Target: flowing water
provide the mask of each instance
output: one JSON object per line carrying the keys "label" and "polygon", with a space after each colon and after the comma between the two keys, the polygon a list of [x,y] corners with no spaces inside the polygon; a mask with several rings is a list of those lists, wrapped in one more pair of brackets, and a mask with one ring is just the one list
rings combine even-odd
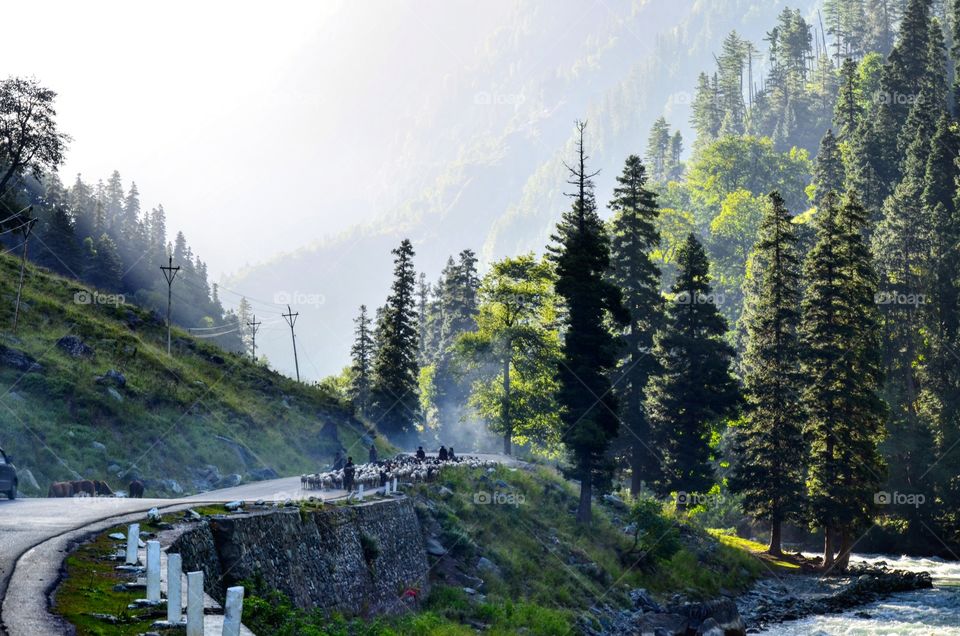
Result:
{"label": "flowing water", "polygon": [[841,614],[817,616],[772,626],[761,634],[783,636],[863,636],[886,635],[960,636],[960,563],[928,558],[858,555],[854,560],[875,563],[884,562],[891,568],[913,571],[928,571],[933,579],[933,589],[899,593],[877,602],[851,609]]}

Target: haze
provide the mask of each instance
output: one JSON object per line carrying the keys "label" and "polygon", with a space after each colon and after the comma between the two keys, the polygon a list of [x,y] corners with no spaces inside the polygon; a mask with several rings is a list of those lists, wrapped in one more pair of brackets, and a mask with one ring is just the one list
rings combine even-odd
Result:
{"label": "haze", "polygon": [[44,42],[33,29],[9,29],[0,44],[1,75],[33,75],[58,92],[59,123],[74,138],[60,176],[68,186],[79,172],[91,183],[119,169],[126,185],[136,180],[146,209],[163,203],[171,230],[180,229],[209,266],[213,278],[340,231],[392,205],[397,191],[389,166],[398,159],[384,150],[399,147],[410,125],[448,78],[469,63],[471,52],[486,36],[509,3],[411,2],[374,1],[361,3],[325,2],[286,2],[281,5],[230,2],[100,3],[40,2],[4,6],[7,24],[43,21]]}

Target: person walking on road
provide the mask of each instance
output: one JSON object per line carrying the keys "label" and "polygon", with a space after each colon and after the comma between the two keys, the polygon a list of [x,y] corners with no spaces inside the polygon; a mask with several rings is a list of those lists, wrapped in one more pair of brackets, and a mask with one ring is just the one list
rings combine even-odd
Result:
{"label": "person walking on road", "polygon": [[348,492],[352,492],[354,483],[355,471],[355,466],[353,462],[352,456],[348,458],[343,470],[344,474],[344,487]]}

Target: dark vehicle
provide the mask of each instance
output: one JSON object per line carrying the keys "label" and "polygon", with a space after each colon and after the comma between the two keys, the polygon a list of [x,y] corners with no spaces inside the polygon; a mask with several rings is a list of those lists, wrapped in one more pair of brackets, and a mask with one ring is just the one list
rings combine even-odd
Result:
{"label": "dark vehicle", "polygon": [[17,493],[18,480],[15,466],[12,461],[12,457],[10,457],[0,448],[0,492],[5,493],[10,500],[16,499]]}

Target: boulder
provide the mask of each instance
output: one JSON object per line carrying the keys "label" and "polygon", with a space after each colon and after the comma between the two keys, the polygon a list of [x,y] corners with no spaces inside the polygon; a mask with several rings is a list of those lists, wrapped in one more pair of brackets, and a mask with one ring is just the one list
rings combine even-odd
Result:
{"label": "boulder", "polygon": [[21,487],[26,486],[31,490],[36,491],[40,491],[40,487],[32,472],[28,469],[18,469],[18,475]]}
{"label": "boulder", "polygon": [[67,335],[62,337],[57,341],[56,346],[70,356],[74,358],[88,358],[94,356],[94,350],[86,344],[76,335]]}
{"label": "boulder", "polygon": [[108,385],[120,388],[126,387],[126,380],[125,375],[115,369],[109,369],[104,375],[95,377],[95,383],[102,385]]}
{"label": "boulder", "polygon": [[107,450],[107,447],[102,443],[98,441],[95,441],[91,442],[91,447],[96,450],[99,451],[103,452]]}
{"label": "boulder", "polygon": [[278,478],[278,474],[274,469],[267,467],[251,470],[249,474],[251,480],[258,481],[273,479]]}
{"label": "boulder", "polygon": [[439,557],[445,555],[447,551],[437,540],[433,538],[429,538],[426,542],[426,552],[431,555]]}
{"label": "boulder", "polygon": [[480,557],[477,562],[476,566],[477,570],[488,574],[492,574],[498,577],[502,577],[502,570],[493,562],[485,557]]}
{"label": "boulder", "polygon": [[242,483],[242,479],[241,475],[235,473],[233,474],[229,474],[220,479],[216,486],[219,488],[229,488],[238,486]]}
{"label": "boulder", "polygon": [[32,357],[25,353],[5,346],[0,343],[0,365],[7,366],[22,372],[38,372],[42,371],[42,366],[35,361]]}
{"label": "boulder", "polygon": [[613,494],[604,494],[603,497],[603,501],[612,507],[616,509],[624,511],[628,510],[628,505],[621,499],[617,495]]}

